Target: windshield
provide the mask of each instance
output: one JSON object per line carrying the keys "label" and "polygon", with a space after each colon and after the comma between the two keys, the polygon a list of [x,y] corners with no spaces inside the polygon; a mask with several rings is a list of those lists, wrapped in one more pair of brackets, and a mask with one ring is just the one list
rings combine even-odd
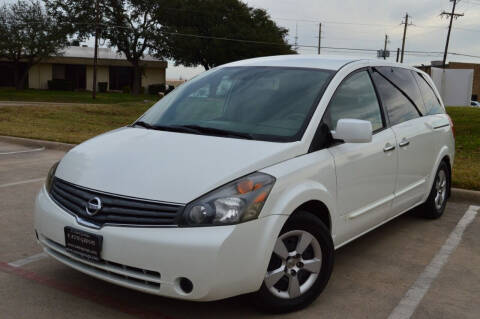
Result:
{"label": "windshield", "polygon": [[176,131],[187,133],[202,134],[272,141],[295,141],[301,138],[325,87],[334,71],[314,69],[278,67],[227,67],[207,72],[182,85],[158,102],[136,122],[146,128]]}

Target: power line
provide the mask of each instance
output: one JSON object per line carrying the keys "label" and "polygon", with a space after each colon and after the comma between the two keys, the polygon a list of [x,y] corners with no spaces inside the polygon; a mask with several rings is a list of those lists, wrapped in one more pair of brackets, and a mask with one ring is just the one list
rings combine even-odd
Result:
{"label": "power line", "polygon": [[[196,38],[210,39],[226,41],[230,41],[248,43],[256,44],[273,45],[286,45],[283,43],[273,42],[252,40],[221,37],[192,34],[176,32],[165,32],[163,33],[175,36],[180,36]],[[362,48],[337,47],[329,46],[321,46],[321,49],[332,51],[351,51],[359,53],[365,53],[365,54],[378,51],[376,49]],[[430,56],[437,56],[443,54],[443,52],[435,51],[426,51],[404,50],[404,53],[409,55]],[[100,27],[107,28],[119,28],[129,30],[133,29],[131,27],[99,24]],[[480,58],[480,56],[462,53],[455,52],[451,52],[448,54],[459,56],[469,57],[474,58]],[[318,45],[314,45],[298,44],[298,47],[304,49],[312,49],[318,50]],[[471,31],[476,31],[474,30],[468,30]],[[479,30],[475,32],[480,32]]]}
{"label": "power line", "polygon": [[[326,20],[328,21],[322,21],[322,23],[327,24],[348,25],[362,26],[381,27],[395,27],[397,26],[393,24],[389,24],[367,23],[348,22],[338,21],[330,21]],[[311,19],[295,18],[287,18],[271,16],[272,19],[277,20],[282,20],[298,22],[318,23],[318,20]]]}
{"label": "power line", "polygon": [[[283,43],[261,41],[220,37],[200,35],[191,34],[175,32],[165,32],[166,34],[189,37],[211,39],[229,41],[251,43],[255,44],[284,45]],[[348,51],[363,52],[376,52],[376,49],[362,48],[337,47],[327,46],[322,46],[321,49],[332,50]],[[411,54],[411,55],[418,54],[441,54],[444,52],[436,51],[431,51],[409,50],[404,50],[404,53]],[[307,48],[318,49],[318,46],[314,45],[298,44],[298,48]],[[451,52],[450,54],[454,55],[470,57],[480,58],[480,56],[471,55],[467,54]],[[102,26],[130,29],[130,27],[118,26],[108,26],[104,25]]]}

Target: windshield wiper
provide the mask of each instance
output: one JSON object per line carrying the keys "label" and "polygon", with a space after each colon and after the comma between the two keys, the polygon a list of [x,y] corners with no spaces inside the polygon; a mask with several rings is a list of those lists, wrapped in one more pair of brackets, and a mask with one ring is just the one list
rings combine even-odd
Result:
{"label": "windshield wiper", "polygon": [[253,140],[254,138],[251,134],[215,128],[205,127],[197,125],[174,125],[170,126],[162,125],[153,125],[143,121],[138,121],[134,123],[133,122],[132,126],[141,126],[148,129],[169,131],[176,132],[180,132],[198,134],[205,134],[219,136],[234,137]]}
{"label": "windshield wiper", "polygon": [[207,127],[196,125],[181,125],[177,126],[173,126],[173,127],[178,128],[184,128],[194,130],[198,132],[199,133],[209,134],[219,136],[234,137],[252,140],[254,139],[253,135],[246,133],[240,132],[221,129],[217,128]]}
{"label": "windshield wiper", "polygon": [[148,129],[153,129],[153,125],[150,124],[144,121],[138,121],[131,124],[132,128],[134,126],[141,126]]}
{"label": "windshield wiper", "polygon": [[148,129],[159,130],[177,132],[181,132],[192,133],[199,134],[198,130],[195,129],[182,126],[174,126],[156,125],[150,124],[146,122],[142,121],[138,121],[134,123],[133,122],[132,126],[141,126]]}

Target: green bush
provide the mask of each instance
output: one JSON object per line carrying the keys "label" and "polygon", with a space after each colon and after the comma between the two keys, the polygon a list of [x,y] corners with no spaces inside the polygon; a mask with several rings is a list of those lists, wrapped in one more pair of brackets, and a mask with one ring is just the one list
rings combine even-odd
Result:
{"label": "green bush", "polygon": [[72,81],[60,79],[52,79],[54,80],[49,80],[47,83],[49,91],[50,90],[54,90],[71,91],[73,90],[73,85]]}
{"label": "green bush", "polygon": [[98,91],[102,93],[108,92],[107,91],[107,82],[99,82],[98,85]]}
{"label": "green bush", "polygon": [[152,84],[148,86],[148,93],[152,95],[158,95],[159,91],[160,92],[164,93],[166,89],[165,86],[165,84],[161,83],[159,84]]}

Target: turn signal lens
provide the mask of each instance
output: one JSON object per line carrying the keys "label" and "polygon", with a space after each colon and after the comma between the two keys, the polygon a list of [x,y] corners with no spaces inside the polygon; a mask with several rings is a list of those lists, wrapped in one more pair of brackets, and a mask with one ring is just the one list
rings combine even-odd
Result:
{"label": "turn signal lens", "polygon": [[253,188],[253,190],[256,190],[262,187],[264,185],[260,184],[255,184]]}
{"label": "turn signal lens", "polygon": [[184,211],[182,223],[189,226],[197,226],[228,225],[243,222],[257,218],[261,211],[275,182],[275,178],[266,174],[257,172],[229,183],[211,192],[187,205]]}
{"label": "turn signal lens", "polygon": [[449,120],[451,129],[452,129],[452,131],[454,139],[455,139],[455,131],[454,124],[450,116],[447,114],[447,116]]}
{"label": "turn signal lens", "polygon": [[239,194],[245,194],[253,190],[254,186],[254,184],[252,180],[246,180],[239,182],[237,185],[237,190]]}
{"label": "turn signal lens", "polygon": [[254,203],[260,203],[265,201],[267,197],[267,193],[265,192],[263,192],[255,198]]}

